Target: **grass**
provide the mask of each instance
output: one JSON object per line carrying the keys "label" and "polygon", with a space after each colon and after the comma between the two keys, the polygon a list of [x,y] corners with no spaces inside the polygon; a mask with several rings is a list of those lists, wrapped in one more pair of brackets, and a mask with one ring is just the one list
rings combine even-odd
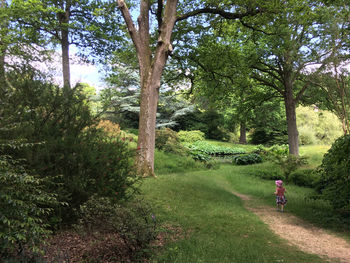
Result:
{"label": "grass", "polygon": [[155,153],[155,173],[157,174],[184,173],[191,171],[205,170],[205,166],[203,163],[195,161],[192,157],[188,156],[179,156],[175,154],[171,153],[164,153],[166,152],[156,150]]}
{"label": "grass", "polygon": [[186,174],[161,175],[156,179],[147,179],[142,187],[148,200],[155,204],[157,217],[160,222],[180,226],[184,232],[184,238],[170,243],[157,255],[153,258],[153,262],[283,262],[325,262],[316,256],[304,253],[289,245],[271,232],[265,224],[256,216],[244,208],[240,199],[221,186],[225,183],[226,174],[221,174],[230,166],[226,166],[222,169],[213,171],[197,172]]}
{"label": "grass", "polygon": [[331,146],[325,145],[307,145],[309,146],[304,146],[300,147],[300,155],[309,157],[308,160],[309,165],[307,165],[311,168],[314,168],[322,163],[323,155],[327,152],[330,147]]}
{"label": "grass", "polygon": [[[265,163],[256,165],[245,166],[221,165],[220,169],[189,172],[190,168],[182,168],[181,172],[166,174],[158,173],[158,179],[149,178],[144,181],[142,188],[145,198],[154,204],[154,211],[160,225],[171,225],[182,229],[182,237],[176,241],[168,242],[163,249],[152,258],[152,262],[271,262],[326,262],[315,255],[307,254],[288,244],[270,231],[268,227],[255,215],[244,208],[240,199],[231,193],[232,190],[255,197],[261,204],[274,206],[274,182],[248,175],[255,170],[268,169],[271,164]],[[333,230],[344,231],[343,236],[350,240],[350,228],[330,208],[329,204],[319,201],[313,201],[305,198],[314,190],[291,185],[286,186],[288,196],[287,213],[292,213],[301,217],[310,222]],[[311,156],[310,166],[315,167],[319,164],[327,147],[301,147],[301,153]],[[168,156],[173,164],[182,165],[177,156]],[[164,165],[168,160],[162,155],[158,155]],[[175,171],[179,167],[169,169]]]}

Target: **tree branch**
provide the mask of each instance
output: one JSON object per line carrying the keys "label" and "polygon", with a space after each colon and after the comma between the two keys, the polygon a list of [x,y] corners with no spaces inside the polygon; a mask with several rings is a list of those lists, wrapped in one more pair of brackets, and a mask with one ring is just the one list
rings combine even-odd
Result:
{"label": "tree branch", "polygon": [[295,100],[296,103],[300,100],[307,88],[309,83],[307,82],[306,82],[302,89],[297,93]]}
{"label": "tree branch", "polygon": [[248,28],[254,31],[263,33],[263,34],[272,36],[273,35],[277,35],[274,33],[267,32],[261,29],[255,28],[255,27],[250,25],[246,23],[241,20],[240,21],[240,22],[243,26]]}
{"label": "tree branch", "polygon": [[158,29],[160,29],[162,24],[162,16],[163,4],[163,0],[158,0],[158,2],[157,15],[156,13],[158,24]]}
{"label": "tree branch", "polygon": [[128,29],[128,31],[131,37],[137,51],[139,52],[141,47],[140,46],[140,37],[138,32],[132,20],[129,10],[126,5],[124,1],[125,0],[117,0],[118,6],[118,7],[121,11],[126,24]]}
{"label": "tree branch", "polygon": [[248,12],[242,13],[233,13],[225,11],[220,9],[206,8],[201,8],[203,9],[198,9],[179,16],[176,18],[176,22],[184,20],[190,17],[192,17],[201,14],[216,14],[226,19],[240,19],[247,16],[252,16],[257,14],[261,12],[259,9],[251,10],[246,11]]}
{"label": "tree branch", "polygon": [[271,87],[277,91],[283,96],[284,96],[284,94],[283,90],[279,88],[279,87],[263,78],[259,76],[255,73],[253,73],[252,76],[253,80],[254,79],[261,83],[260,84]]}
{"label": "tree branch", "polygon": [[250,67],[257,70],[258,70],[265,73],[269,75],[273,78],[277,80],[282,83],[283,83],[282,77],[281,79],[278,75],[282,75],[282,72],[277,71],[277,72],[277,76],[273,71],[276,71],[271,65],[268,65],[268,64],[261,61],[259,61],[259,63],[266,67],[265,69],[257,66],[258,65],[254,65]]}

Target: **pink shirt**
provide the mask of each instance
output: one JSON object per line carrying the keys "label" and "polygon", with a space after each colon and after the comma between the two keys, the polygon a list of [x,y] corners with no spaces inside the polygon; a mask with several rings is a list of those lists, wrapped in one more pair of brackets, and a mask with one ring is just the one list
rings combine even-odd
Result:
{"label": "pink shirt", "polygon": [[277,196],[283,197],[281,196],[284,196],[285,190],[286,189],[282,187],[278,187],[276,188]]}

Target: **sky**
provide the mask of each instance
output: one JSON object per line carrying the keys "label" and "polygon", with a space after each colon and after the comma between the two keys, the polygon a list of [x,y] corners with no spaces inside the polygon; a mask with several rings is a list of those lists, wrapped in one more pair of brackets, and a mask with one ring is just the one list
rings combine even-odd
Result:
{"label": "sky", "polygon": [[[79,82],[86,83],[96,88],[96,90],[101,90],[107,85],[103,81],[103,74],[99,70],[98,66],[86,63],[82,63],[78,57],[75,52],[75,48],[72,47],[70,51],[70,63],[71,85],[73,86]],[[63,85],[62,76],[62,72],[61,57],[60,52],[57,52],[53,59],[53,62],[48,62],[44,64],[46,65],[40,64],[39,66],[40,68],[45,67],[44,71],[50,72],[53,76],[54,82],[59,85]]]}
{"label": "sky", "polygon": [[83,82],[95,87],[98,90],[102,89],[105,85],[101,79],[103,77],[96,66],[94,65],[88,64],[72,63],[71,66],[71,81],[72,85],[76,84],[78,82]]}

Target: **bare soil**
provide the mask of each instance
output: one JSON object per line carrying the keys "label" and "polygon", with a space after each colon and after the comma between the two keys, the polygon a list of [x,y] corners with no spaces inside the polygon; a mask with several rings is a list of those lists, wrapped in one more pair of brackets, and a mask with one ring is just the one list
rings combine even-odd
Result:
{"label": "bare soil", "polygon": [[330,261],[349,263],[350,261],[350,243],[343,239],[325,231],[325,230],[314,226],[287,212],[282,213],[276,210],[276,208],[265,206],[256,206],[252,197],[238,193],[232,192],[235,195],[241,198],[246,208],[254,213],[261,218],[261,220],[267,224],[273,232],[297,247],[301,250],[312,254],[316,254]]}

